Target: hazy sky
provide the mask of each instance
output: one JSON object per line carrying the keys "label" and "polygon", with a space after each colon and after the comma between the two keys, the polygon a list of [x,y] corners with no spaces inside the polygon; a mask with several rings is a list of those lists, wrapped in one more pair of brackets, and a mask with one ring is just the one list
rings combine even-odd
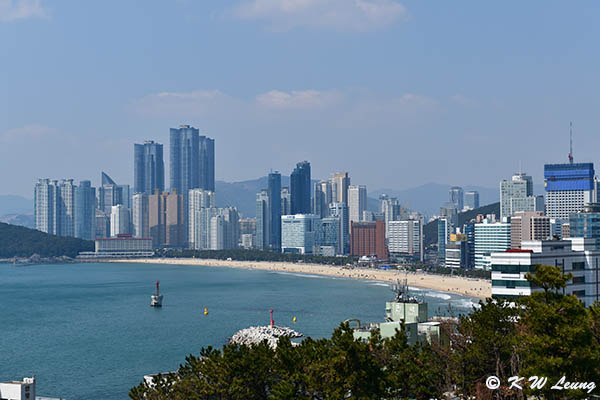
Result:
{"label": "hazy sky", "polygon": [[231,181],[255,178],[275,168],[288,175],[297,161],[310,160],[314,177],[323,178],[338,170],[349,170],[353,183],[369,185],[369,189],[410,187],[429,182],[496,187],[500,179],[512,175],[522,159],[523,169],[541,183],[544,162],[567,161],[569,120],[574,122],[575,161],[597,161],[600,144],[600,52],[600,2],[533,1],[491,2],[480,1],[310,0],[0,0],[0,142],[1,194],[20,194],[31,198],[34,184],[38,177],[90,179],[97,185],[102,169],[120,183],[133,183],[133,144],[150,138],[165,144],[165,162],[168,169],[168,129],[187,122],[216,140],[216,179]]}

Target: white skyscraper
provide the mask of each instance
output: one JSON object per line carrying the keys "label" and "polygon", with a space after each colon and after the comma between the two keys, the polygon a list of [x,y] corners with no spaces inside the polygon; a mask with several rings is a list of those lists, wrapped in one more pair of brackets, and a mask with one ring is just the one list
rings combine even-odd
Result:
{"label": "white skyscraper", "polygon": [[110,224],[111,237],[115,237],[120,234],[129,234],[130,232],[129,225],[130,227],[129,209],[122,205],[117,205],[111,207]]}
{"label": "white skyscraper", "polygon": [[423,227],[422,217],[418,219],[391,221],[389,222],[388,231],[388,248],[390,253],[418,256],[421,261],[423,260],[423,235],[422,231]]}
{"label": "white skyscraper", "polygon": [[132,198],[132,221],[133,233],[134,237],[139,238],[150,238],[149,221],[149,210],[148,195],[144,193],[135,193]]}
{"label": "white skyscraper", "polygon": [[349,216],[350,222],[358,222],[362,220],[363,213],[367,208],[367,191],[366,186],[362,185],[356,185],[354,186],[350,186],[348,190],[348,200]]}
{"label": "white skyscraper", "polygon": [[317,227],[317,223],[320,219],[317,215],[309,214],[282,215],[282,252],[287,253],[312,254],[315,243],[315,230]]}
{"label": "white skyscraper", "polygon": [[61,236],[75,236],[74,224],[75,220],[75,186],[72,179],[64,179],[60,183],[56,180],[44,179],[40,179],[35,187],[34,194],[34,217],[37,230],[48,233]]}
{"label": "white skyscraper", "polygon": [[485,219],[484,222],[475,224],[474,246],[475,258],[475,268],[480,269],[489,270],[491,263],[491,254],[495,252],[502,252],[511,248],[511,224],[507,222],[488,223]]}
{"label": "white skyscraper", "polygon": [[215,208],[215,194],[213,191],[201,189],[192,189],[188,191],[188,240],[191,247],[197,249],[204,249],[210,247],[205,236],[204,240],[197,236],[198,232],[203,232],[206,236],[206,225],[203,230],[200,225],[200,221],[203,209],[211,208]]}

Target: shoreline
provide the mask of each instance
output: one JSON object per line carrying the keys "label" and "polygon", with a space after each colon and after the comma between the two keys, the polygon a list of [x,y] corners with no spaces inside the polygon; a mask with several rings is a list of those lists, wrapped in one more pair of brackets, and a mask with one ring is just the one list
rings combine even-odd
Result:
{"label": "shoreline", "polygon": [[319,264],[267,261],[246,261],[186,258],[151,258],[149,259],[114,259],[104,260],[100,262],[133,263],[139,263],[173,265],[205,266],[214,267],[236,268],[305,274],[311,274],[354,279],[370,280],[394,283],[398,280],[407,279],[408,285],[415,287],[434,290],[484,299],[491,296],[491,282],[482,279],[439,275],[392,270],[381,270],[362,268],[347,269],[340,266],[332,266]]}

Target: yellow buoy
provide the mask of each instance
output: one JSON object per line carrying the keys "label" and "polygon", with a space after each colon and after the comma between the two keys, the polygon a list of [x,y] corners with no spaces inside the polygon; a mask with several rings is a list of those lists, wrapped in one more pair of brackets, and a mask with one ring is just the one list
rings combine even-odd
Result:
{"label": "yellow buoy", "polygon": [[204,315],[208,315],[208,310],[206,306],[204,310]]}
{"label": "yellow buoy", "polygon": [[297,321],[296,317],[293,317],[293,322],[295,323]]}

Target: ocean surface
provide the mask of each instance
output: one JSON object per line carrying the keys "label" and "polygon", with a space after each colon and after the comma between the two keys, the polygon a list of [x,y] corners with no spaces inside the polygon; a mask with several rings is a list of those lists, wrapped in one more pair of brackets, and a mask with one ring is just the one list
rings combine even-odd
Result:
{"label": "ocean surface", "polygon": [[[273,307],[275,324],[291,327],[307,336],[327,338],[344,319],[357,318],[364,322],[383,321],[386,301],[394,298],[390,286],[385,283],[308,275],[228,268],[138,264],[85,263],[81,264],[18,266],[0,264],[0,382],[36,375],[37,396],[61,397],[70,400],[112,400],[127,399],[130,388],[140,382],[146,374],[175,371],[189,353],[197,354],[202,347],[210,345],[220,347],[239,329],[269,324],[269,310]],[[447,315],[449,304],[455,314],[470,311],[477,300],[468,297],[415,288],[413,293],[428,301],[430,315]],[[156,280],[160,280],[161,293],[165,295],[162,308],[151,308],[149,304]],[[203,315],[204,307],[208,307],[209,315]]]}

